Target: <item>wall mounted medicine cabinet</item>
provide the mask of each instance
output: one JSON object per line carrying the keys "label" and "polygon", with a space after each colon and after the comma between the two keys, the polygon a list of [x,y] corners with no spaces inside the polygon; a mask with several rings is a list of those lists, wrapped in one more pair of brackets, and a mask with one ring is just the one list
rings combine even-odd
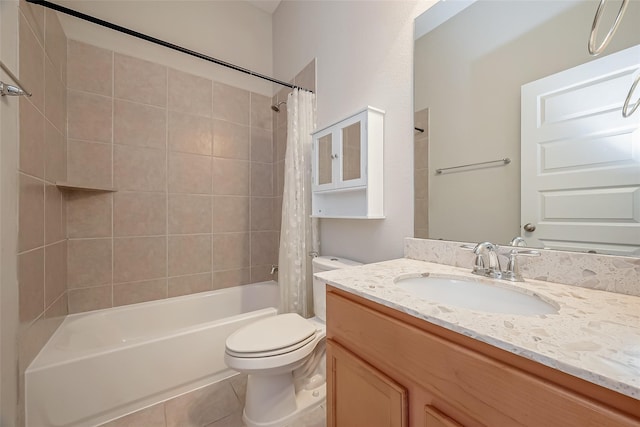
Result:
{"label": "wall mounted medicine cabinet", "polygon": [[372,107],[368,107],[339,122],[319,130],[313,133],[312,158],[312,216],[322,218],[334,218],[379,219],[384,218],[383,207],[383,153],[384,111]]}

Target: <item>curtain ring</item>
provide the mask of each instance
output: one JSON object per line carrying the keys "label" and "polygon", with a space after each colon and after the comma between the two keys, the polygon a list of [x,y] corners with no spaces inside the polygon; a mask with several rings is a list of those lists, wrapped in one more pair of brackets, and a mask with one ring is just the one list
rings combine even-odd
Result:
{"label": "curtain ring", "polygon": [[604,7],[606,0],[600,0],[594,19],[589,39],[588,48],[590,55],[595,56],[599,55],[606,47],[610,42],[620,23],[628,4],[628,0],[623,0],[614,22],[601,44],[596,48],[595,46],[599,23]]}
{"label": "curtain ring", "polygon": [[640,99],[636,100],[629,112],[631,98],[636,88],[640,82],[640,72],[636,77],[634,82],[631,87],[623,105],[622,114],[624,118],[630,117],[637,110],[640,105]]}

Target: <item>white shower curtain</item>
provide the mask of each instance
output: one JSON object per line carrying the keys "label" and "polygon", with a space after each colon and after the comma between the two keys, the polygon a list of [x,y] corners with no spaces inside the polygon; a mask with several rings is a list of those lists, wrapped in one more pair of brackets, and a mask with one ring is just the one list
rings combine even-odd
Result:
{"label": "white shower curtain", "polygon": [[295,89],[288,95],[287,106],[287,141],[284,168],[284,188],[282,206],[282,216],[279,253],[279,270],[278,279],[281,297],[280,313],[294,312],[306,317],[312,316],[312,273],[310,251],[318,252],[319,245],[318,240],[317,219],[311,217],[311,150],[312,140],[311,133],[315,128],[315,94]]}

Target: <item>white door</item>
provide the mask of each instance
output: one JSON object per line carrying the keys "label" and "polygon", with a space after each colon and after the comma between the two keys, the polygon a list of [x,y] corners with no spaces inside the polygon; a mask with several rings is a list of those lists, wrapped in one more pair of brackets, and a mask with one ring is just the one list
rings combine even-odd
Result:
{"label": "white door", "polygon": [[[521,234],[530,244],[549,248],[626,255],[640,255],[640,112],[626,119],[621,116],[621,107],[635,77],[640,71],[640,49],[639,45],[522,86],[521,189]],[[536,228],[530,233],[523,228],[528,224]]]}

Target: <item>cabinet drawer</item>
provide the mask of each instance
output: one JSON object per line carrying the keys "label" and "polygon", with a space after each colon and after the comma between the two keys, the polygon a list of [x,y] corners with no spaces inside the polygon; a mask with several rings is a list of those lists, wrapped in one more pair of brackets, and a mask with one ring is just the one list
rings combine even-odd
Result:
{"label": "cabinet drawer", "polygon": [[482,425],[498,427],[504,426],[621,427],[640,427],[640,420],[614,410],[598,402],[485,355],[444,339],[363,305],[333,291],[327,293],[327,336],[345,347],[370,364],[379,368],[392,377],[409,379],[423,389],[436,400],[447,403],[454,411],[447,410],[447,414],[456,420],[471,419]]}

